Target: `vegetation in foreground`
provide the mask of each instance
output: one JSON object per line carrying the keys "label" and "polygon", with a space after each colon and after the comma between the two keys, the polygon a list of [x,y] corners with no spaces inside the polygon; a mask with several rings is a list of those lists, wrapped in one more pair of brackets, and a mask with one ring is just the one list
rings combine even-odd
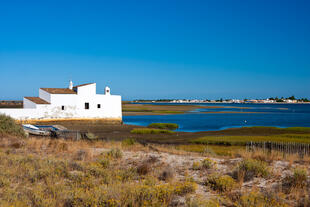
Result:
{"label": "vegetation in foreground", "polygon": [[[61,206],[65,207],[74,206],[167,206],[234,206],[238,207],[259,206],[309,206],[309,170],[310,158],[291,155],[285,156],[277,154],[273,152],[268,154],[261,151],[249,152],[241,150],[233,154],[224,157],[213,154],[211,150],[207,150],[203,153],[192,153],[184,151],[180,146],[151,144],[144,146],[129,138],[119,141],[79,141],[59,140],[35,137],[25,138],[8,133],[0,135],[0,206]],[[220,148],[227,149],[227,146],[211,146]],[[204,145],[182,145],[186,146],[198,146],[209,147]],[[19,127],[12,122],[13,127]]]}
{"label": "vegetation in foreground", "polygon": [[[278,167],[279,158],[273,155],[268,155],[260,152],[239,154],[241,157],[237,160],[233,157],[223,159],[209,154],[202,156],[191,154],[165,146],[153,145],[145,147],[128,139],[121,142],[98,142],[72,141],[31,138],[18,140],[2,138],[2,143],[0,153],[0,206],[7,206],[243,206],[295,206],[308,205],[307,196],[309,190],[308,177],[309,171],[299,164],[303,163],[306,167],[310,162],[310,158],[304,158],[302,161],[298,158],[289,157],[281,162],[287,172],[283,174],[283,169]],[[237,177],[229,172],[234,170],[238,172]],[[275,191],[272,186],[283,190]],[[192,161],[192,166],[184,164]],[[23,145],[15,144],[22,141]],[[261,191],[255,186],[260,185]],[[198,192],[198,187],[204,189]],[[194,168],[195,164],[199,168]],[[224,169],[228,168],[228,172]]]}

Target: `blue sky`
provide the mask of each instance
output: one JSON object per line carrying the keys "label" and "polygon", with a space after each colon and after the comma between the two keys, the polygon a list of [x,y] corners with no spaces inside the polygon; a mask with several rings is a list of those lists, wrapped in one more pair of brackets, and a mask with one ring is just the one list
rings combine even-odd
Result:
{"label": "blue sky", "polygon": [[39,87],[67,87],[70,79],[76,84],[88,82],[97,82],[98,92],[103,92],[105,86],[109,84],[112,93],[122,95],[125,100],[138,99],[177,98],[263,98],[273,96],[285,96],[310,97],[310,1],[294,0],[190,0],[107,1],[19,1],[0,1],[0,99],[20,99],[24,96],[37,96]]}

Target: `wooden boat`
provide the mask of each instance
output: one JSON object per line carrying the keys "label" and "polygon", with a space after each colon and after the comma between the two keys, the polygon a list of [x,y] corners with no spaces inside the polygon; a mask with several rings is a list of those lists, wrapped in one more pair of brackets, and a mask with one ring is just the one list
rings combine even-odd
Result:
{"label": "wooden boat", "polygon": [[24,131],[29,134],[33,135],[46,136],[50,136],[51,132],[48,130],[43,130],[33,125],[29,124],[24,124],[23,127]]}

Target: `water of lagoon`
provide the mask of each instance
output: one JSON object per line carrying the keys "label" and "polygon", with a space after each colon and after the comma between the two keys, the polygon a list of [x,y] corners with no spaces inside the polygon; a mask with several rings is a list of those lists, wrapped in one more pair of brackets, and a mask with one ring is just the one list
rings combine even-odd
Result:
{"label": "water of lagoon", "polygon": [[[123,119],[124,123],[128,124],[146,126],[151,123],[175,123],[179,125],[178,131],[194,132],[201,131],[219,130],[236,127],[253,126],[264,126],[287,127],[310,127],[310,104],[215,104],[206,103],[198,105],[215,106],[222,106],[226,108],[213,108],[199,109],[183,114],[159,115],[150,115],[124,116]],[[228,113],[230,112],[252,112],[250,113]],[[204,112],[222,112],[220,113],[202,113]],[[165,105],[170,103],[161,103]]]}

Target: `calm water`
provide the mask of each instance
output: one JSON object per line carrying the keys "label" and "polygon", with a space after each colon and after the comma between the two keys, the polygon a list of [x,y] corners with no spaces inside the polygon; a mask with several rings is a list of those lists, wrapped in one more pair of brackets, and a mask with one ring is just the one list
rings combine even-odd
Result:
{"label": "calm water", "polygon": [[[200,104],[198,105],[217,106],[223,106],[226,108],[208,109],[203,109],[195,110],[185,114],[171,115],[152,115],[130,116],[124,116],[123,119],[125,124],[129,124],[145,126],[151,123],[161,122],[164,123],[176,123],[180,125],[179,131],[185,131],[192,132],[199,131],[220,130],[233,127],[254,126],[265,126],[288,127],[295,127],[299,126],[304,127],[310,127],[310,104],[209,104]],[[240,112],[261,112],[259,113],[221,113],[206,114],[200,112],[206,112],[209,111],[224,111],[231,112],[229,111]],[[233,107],[248,107],[242,109]]]}

